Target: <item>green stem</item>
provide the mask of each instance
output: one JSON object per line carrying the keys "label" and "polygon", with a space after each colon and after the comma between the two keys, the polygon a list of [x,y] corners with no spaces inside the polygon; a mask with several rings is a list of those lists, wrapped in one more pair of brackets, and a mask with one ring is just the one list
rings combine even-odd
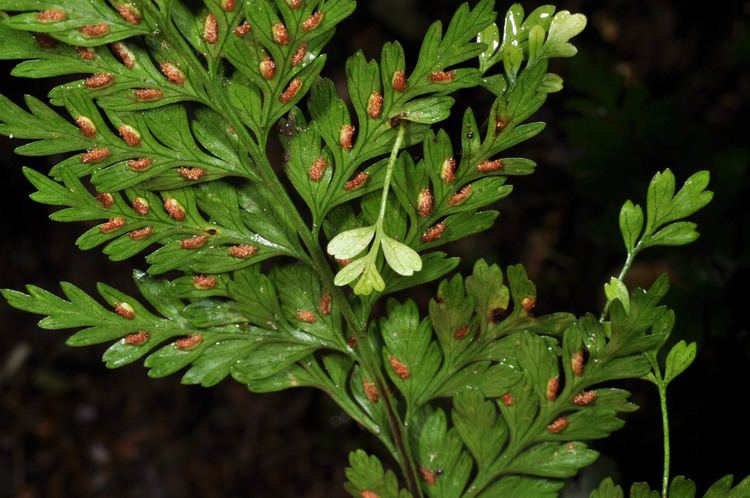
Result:
{"label": "green stem", "polygon": [[386,235],[384,229],[384,222],[391,180],[394,167],[398,157],[398,153],[400,150],[405,138],[406,127],[404,123],[399,126],[399,130],[387,164],[378,216],[376,223],[376,233],[371,248],[367,255],[368,261],[368,265],[376,265],[377,257],[379,253],[381,242]]}
{"label": "green stem", "polygon": [[382,229],[387,203],[393,170],[398,157],[398,154],[404,141],[406,132],[406,125],[402,122],[399,127],[398,133],[387,164],[386,174],[384,180],[384,184],[382,193],[381,202],[377,224],[379,229]]}
{"label": "green stem", "polygon": [[[618,276],[618,280],[623,281],[635,260],[635,259],[641,248],[641,243],[640,240],[633,249],[629,251],[625,262]],[[600,323],[604,321],[606,317],[612,302],[611,300],[607,300],[599,319]]]}
{"label": "green stem", "polygon": [[670,474],[670,457],[671,459],[670,444],[669,419],[667,401],[667,385],[663,382],[658,385],[661,413],[662,418],[663,434],[664,459],[663,464],[662,489],[662,497],[667,498]]}

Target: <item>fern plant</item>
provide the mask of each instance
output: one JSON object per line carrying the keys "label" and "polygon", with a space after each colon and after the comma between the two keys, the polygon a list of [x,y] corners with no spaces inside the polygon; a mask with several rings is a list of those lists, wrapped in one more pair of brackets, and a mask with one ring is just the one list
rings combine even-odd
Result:
{"label": "fern plant", "polygon": [[[357,53],[346,62],[346,100],[324,73],[326,44],[355,8],[354,0],[66,0],[0,0],[0,59],[21,59],[11,74],[26,78],[71,77],[48,93],[52,107],[29,95],[23,107],[0,96],[0,133],[26,141],[17,154],[62,158],[48,173],[23,169],[35,189],[32,200],[57,207],[52,220],[89,224],[76,243],[83,250],[99,247],[113,261],[144,254],[147,268],[133,273],[140,296],[130,296],[99,283],[99,300],[70,283],[61,283],[62,297],[34,286],[2,293],[12,307],[43,315],[40,328],[78,330],[67,340],[71,347],[110,343],[103,360],[111,369],[144,359],[150,376],[161,377],[183,371],[182,383],[212,387],[229,376],[256,394],[304,386],[323,390],[348,415],[376,437],[391,456],[396,473],[362,450],[351,454],[345,489],[358,498],[557,496],[565,481],[598,457],[586,442],[607,436],[624,425],[618,415],[635,409],[626,390],[599,385],[622,379],[650,376],[663,393],[678,369],[671,358],[663,376],[656,360],[674,325],[674,315],[659,303],[669,287],[665,276],[647,290],[627,290],[623,279],[635,256],[646,247],[683,245],[697,238],[696,226],[685,219],[710,201],[707,172],[696,173],[675,195],[675,179],[668,170],[656,176],[649,189],[646,211],[628,201],[619,219],[628,255],[622,273],[606,285],[607,305],[599,318],[561,313],[535,316],[536,288],[519,264],[505,269],[478,260],[470,276],[449,276],[459,261],[437,248],[490,228],[499,214],[490,207],[511,193],[510,177],[533,173],[535,162],[507,154],[510,149],[542,132],[544,123],[528,122],[550,94],[562,89],[562,78],[548,70],[551,59],[576,55],[570,40],[584,29],[586,17],[545,5],[527,14],[515,4],[498,20],[492,0],[461,5],[446,27],[437,21],[426,33],[417,58],[409,63],[399,42],[385,43],[378,61]],[[456,141],[438,126],[452,115],[456,91],[487,91],[495,101],[479,118],[467,108]],[[423,311],[411,300],[388,299],[383,314],[375,307],[385,296],[440,280],[436,296]],[[275,164],[268,151],[276,142],[284,146],[283,164]]]}

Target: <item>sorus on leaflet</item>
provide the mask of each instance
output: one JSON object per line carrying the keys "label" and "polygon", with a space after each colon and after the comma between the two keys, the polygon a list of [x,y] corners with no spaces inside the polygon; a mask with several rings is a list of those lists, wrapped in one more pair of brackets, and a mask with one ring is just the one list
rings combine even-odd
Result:
{"label": "sorus on leaflet", "polygon": [[104,36],[110,33],[110,29],[109,25],[105,22],[101,22],[96,24],[83,26],[78,31],[88,38],[96,38]]}
{"label": "sorus on leaflet", "polygon": [[370,177],[369,173],[365,172],[360,172],[352,179],[347,182],[344,187],[346,191],[353,191],[358,189],[362,187],[368,181]]}

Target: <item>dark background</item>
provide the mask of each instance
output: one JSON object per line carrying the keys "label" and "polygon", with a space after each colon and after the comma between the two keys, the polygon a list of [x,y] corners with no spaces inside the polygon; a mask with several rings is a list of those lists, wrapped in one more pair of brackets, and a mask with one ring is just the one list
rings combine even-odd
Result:
{"label": "dark background", "polygon": [[[558,7],[587,14],[590,27],[577,41],[580,57],[557,64],[555,69],[566,78],[566,91],[552,96],[538,118],[549,123],[546,131],[516,153],[539,162],[538,174],[515,181],[516,191],[499,206],[503,214],[495,230],[454,245],[466,268],[479,256],[504,264],[523,262],[539,289],[538,311],[597,311],[602,306],[601,284],[618,269],[624,255],[616,224],[618,208],[627,197],[641,203],[653,172],[670,166],[680,182],[697,169],[710,168],[716,199],[698,218],[703,237],[695,244],[675,251],[653,250],[644,254],[630,274],[628,285],[649,285],[658,274],[668,270],[674,283],[668,301],[678,314],[675,336],[699,341],[699,356],[693,367],[671,387],[673,472],[693,477],[701,490],[728,472],[742,477],[750,472],[746,451],[750,441],[746,408],[750,344],[745,305],[749,265],[748,164],[748,99],[750,92],[750,1],[714,1],[708,6],[681,1],[627,0],[562,0]],[[238,383],[227,381],[213,389],[180,386],[178,376],[152,381],[138,364],[110,372],[97,360],[104,348],[70,349],[63,345],[66,334],[37,330],[35,317],[11,310],[3,302],[0,311],[0,497],[341,497],[346,453],[357,447],[380,450],[322,394],[305,389],[263,396],[251,395]],[[12,155],[13,144],[0,136],[2,239],[0,246],[0,287],[20,288],[28,282],[56,291],[58,280],[71,280],[91,292],[99,279],[130,291],[129,273],[140,261],[114,265],[98,252],[80,253],[73,244],[82,227],[47,221],[48,208],[29,201],[31,189],[19,171],[22,163],[46,171],[47,162]],[[362,2],[358,13],[343,25],[330,49],[329,77],[341,80],[343,59],[358,48],[375,57],[384,40],[402,39],[413,63],[421,36],[431,19],[448,19],[458,1],[379,0]],[[580,496],[605,474],[613,473],[623,483],[646,479],[656,487],[661,475],[661,433],[656,392],[644,383],[632,383],[633,400],[641,406],[621,432],[596,445],[603,457],[569,488],[569,496]],[[23,92],[44,95],[50,83],[10,79],[11,63],[0,63],[2,93],[18,101]],[[458,108],[470,105],[486,115],[489,98],[479,90],[464,96]],[[526,2],[527,12],[540,2]],[[498,2],[502,13],[509,4]]]}

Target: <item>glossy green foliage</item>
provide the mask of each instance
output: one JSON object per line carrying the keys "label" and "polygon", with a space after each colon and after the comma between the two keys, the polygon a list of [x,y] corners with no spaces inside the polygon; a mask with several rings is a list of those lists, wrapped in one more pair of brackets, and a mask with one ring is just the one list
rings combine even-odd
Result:
{"label": "glossy green foliage", "polygon": [[[659,375],[657,355],[672,330],[674,316],[660,303],[669,285],[662,277],[649,289],[630,292],[620,278],[609,281],[606,321],[560,313],[536,316],[537,289],[519,264],[505,269],[478,260],[470,276],[449,275],[459,260],[434,249],[490,228],[499,214],[493,207],[511,193],[510,177],[534,173],[534,161],[514,156],[510,149],[542,132],[545,123],[529,121],[552,93],[562,90],[562,78],[548,71],[550,59],[575,55],[571,39],[584,29],[586,17],[544,5],[528,14],[517,4],[498,20],[492,0],[462,4],[448,23],[435,22],[426,32],[419,53],[407,56],[399,42],[386,42],[377,61],[357,52],[345,63],[346,98],[324,74],[326,44],[356,6],[354,0],[111,0],[0,0],[0,59],[20,60],[12,75],[31,78],[68,77],[49,94],[52,107],[29,95],[23,107],[0,95],[0,133],[25,141],[15,152],[60,160],[48,173],[23,169],[34,189],[32,200],[57,207],[52,220],[89,223],[77,243],[82,250],[100,247],[114,261],[142,254],[148,267],[134,276],[140,299],[99,284],[100,300],[69,283],[62,283],[63,298],[33,286],[2,292],[11,307],[42,315],[41,328],[76,330],[67,341],[72,346],[111,343],[103,358],[110,369],[143,359],[153,378],[183,372],[182,382],[210,387],[230,377],[258,393],[308,386],[325,391],[353,420],[378,438],[400,469],[398,474],[362,451],[351,453],[346,489],[359,498],[557,496],[565,481],[599,456],[586,443],[622,428],[621,414],[635,409],[628,392],[611,386],[613,380]],[[681,221],[710,201],[706,172],[695,175],[677,194],[669,171],[657,176],[649,189],[646,218],[636,205],[625,205],[622,226],[629,254],[649,245],[677,245],[694,240],[694,225]],[[454,138],[437,126],[454,116],[454,93],[466,89],[488,91],[487,112],[462,109],[462,134]],[[436,296],[423,310],[413,301],[388,300],[380,316],[372,313],[380,297],[441,279]],[[696,347],[679,342],[667,357],[663,382],[669,382],[691,364]],[[284,149],[283,164],[272,164],[274,144]]]}
{"label": "glossy green foliage", "polygon": [[710,176],[708,171],[701,171],[691,176],[679,191],[675,193],[675,178],[671,170],[667,169],[654,175],[648,190],[645,221],[642,208],[628,200],[623,206],[620,213],[620,226],[626,248],[630,253],[651,246],[678,246],[687,244],[697,239],[699,235],[695,223],[681,220],[693,214],[709,203],[713,197],[713,193],[706,190]]}
{"label": "glossy green foliage", "polygon": [[[667,496],[662,498],[695,498],[699,496],[706,498],[743,498],[750,497],[750,477],[734,485],[734,479],[732,475],[728,475],[715,483],[702,495],[698,495],[695,483],[681,476],[675,477],[669,487]],[[636,483],[631,486],[629,495],[625,494],[622,488],[614,483],[611,479],[606,479],[600,484],[599,488],[591,493],[590,498],[633,498],[658,498],[662,495],[658,491],[654,491],[645,483]]]}

